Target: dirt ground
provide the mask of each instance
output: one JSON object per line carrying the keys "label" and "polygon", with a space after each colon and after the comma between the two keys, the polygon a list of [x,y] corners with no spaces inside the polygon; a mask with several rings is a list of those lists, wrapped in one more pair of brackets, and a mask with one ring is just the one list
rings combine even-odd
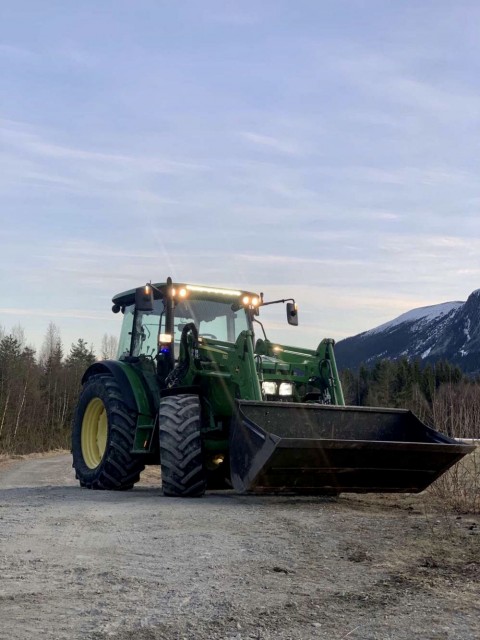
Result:
{"label": "dirt ground", "polygon": [[175,500],[162,497],[157,469],[150,468],[136,488],[129,492],[95,492],[82,489],[75,482],[69,454],[0,461],[0,639],[11,640],[45,639],[92,640],[184,640],[309,639],[348,640],[471,640],[480,638],[480,529],[478,518],[445,513],[425,506],[423,496],[312,498],[239,496],[233,493],[212,492],[202,499]]}

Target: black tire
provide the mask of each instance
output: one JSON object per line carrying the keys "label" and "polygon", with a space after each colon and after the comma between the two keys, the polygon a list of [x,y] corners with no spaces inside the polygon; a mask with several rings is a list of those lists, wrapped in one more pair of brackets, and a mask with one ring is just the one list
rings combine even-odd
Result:
{"label": "black tire", "polygon": [[[143,461],[130,453],[134,440],[136,423],[135,414],[128,408],[123,399],[120,388],[112,376],[104,375],[96,375],[89,378],[83,386],[77,406],[73,423],[72,442],[73,466],[81,486],[91,489],[110,490],[130,490],[139,479],[144,467]],[[89,428],[88,417],[85,418],[87,408],[95,405],[98,401],[102,401],[106,414],[107,428],[104,452],[99,449],[93,455],[82,448],[82,431]]]}
{"label": "black tire", "polygon": [[198,396],[186,394],[163,397],[160,402],[159,419],[159,442],[163,492],[165,496],[178,497],[200,497],[205,493],[206,485],[206,476],[204,466],[201,433],[201,410]]}

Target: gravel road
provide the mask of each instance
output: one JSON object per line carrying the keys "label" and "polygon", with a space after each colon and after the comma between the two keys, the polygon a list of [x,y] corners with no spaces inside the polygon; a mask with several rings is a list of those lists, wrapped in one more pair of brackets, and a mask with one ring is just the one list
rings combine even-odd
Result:
{"label": "gravel road", "polygon": [[135,489],[124,493],[81,490],[74,479],[69,455],[16,460],[0,469],[0,639],[11,640],[47,639],[72,640],[246,639],[411,640],[471,640],[480,638],[480,538],[477,520],[453,515],[425,514],[422,497],[374,499],[348,496],[339,499],[241,496],[231,493],[212,492],[202,499],[174,499],[162,497],[157,470],[149,470]]}

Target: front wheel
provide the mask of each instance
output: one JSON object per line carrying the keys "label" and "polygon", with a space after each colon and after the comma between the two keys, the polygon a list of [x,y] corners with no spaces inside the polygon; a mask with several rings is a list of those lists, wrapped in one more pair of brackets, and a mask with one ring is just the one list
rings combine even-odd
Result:
{"label": "front wheel", "polygon": [[174,395],[161,398],[159,414],[159,441],[162,481],[163,492],[165,496],[178,497],[200,497],[205,493],[206,485],[206,477],[203,456],[201,434],[201,410],[198,396],[187,394]]}
{"label": "front wheel", "polygon": [[135,416],[125,403],[118,385],[112,376],[104,375],[95,375],[87,380],[82,390],[77,406],[73,423],[72,442],[73,466],[81,486],[93,489],[125,490],[132,488],[139,478],[144,465],[139,458],[131,454],[135,433]]}

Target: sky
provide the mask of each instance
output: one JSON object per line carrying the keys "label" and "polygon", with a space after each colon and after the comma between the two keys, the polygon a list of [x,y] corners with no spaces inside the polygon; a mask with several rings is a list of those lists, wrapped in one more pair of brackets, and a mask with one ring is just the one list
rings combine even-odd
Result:
{"label": "sky", "polygon": [[480,38],[480,4],[475,1],[246,0],[122,1],[1,0],[0,13],[0,325],[7,331],[20,323],[29,341],[39,349],[49,321],[58,324],[66,348],[80,336],[99,349],[103,333],[119,334],[120,315],[110,313],[113,294],[172,275],[173,280],[263,291],[266,299],[294,297],[299,305],[299,327],[288,327],[282,308],[268,307],[263,316],[271,339],[314,348],[323,337],[342,338],[370,329],[416,307],[465,298],[480,285]]}

